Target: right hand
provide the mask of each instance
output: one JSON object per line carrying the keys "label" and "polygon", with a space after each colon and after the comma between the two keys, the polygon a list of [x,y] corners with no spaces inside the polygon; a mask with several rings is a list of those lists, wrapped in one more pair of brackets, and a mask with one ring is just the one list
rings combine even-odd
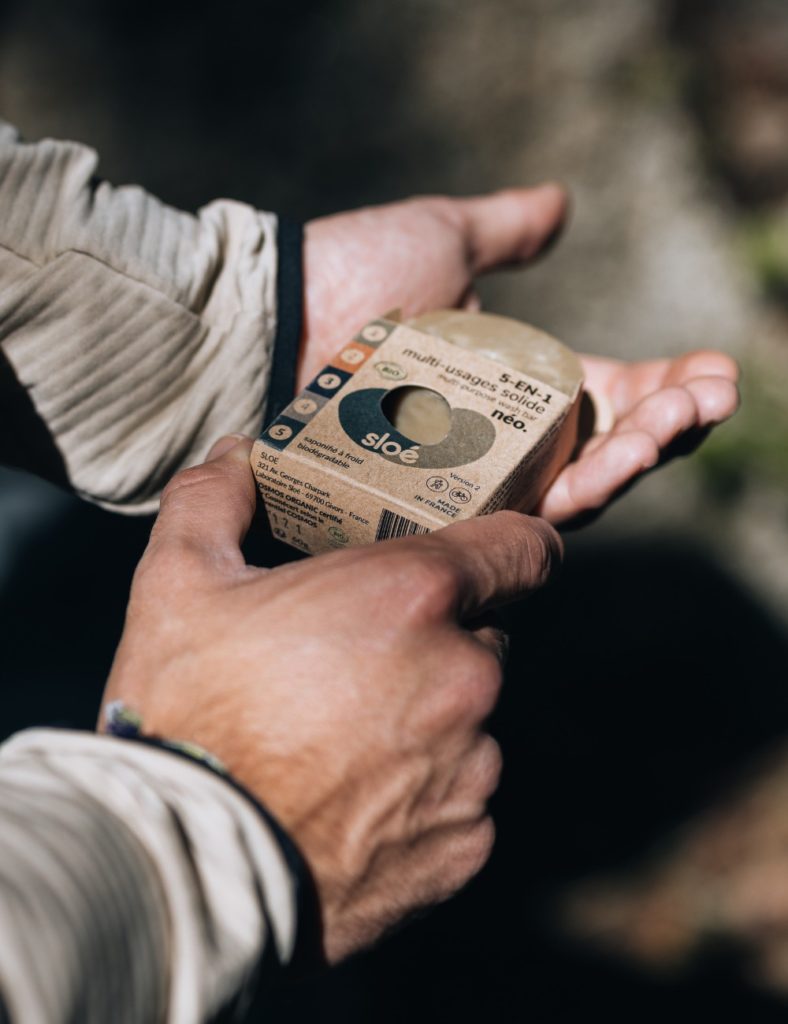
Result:
{"label": "right hand", "polygon": [[452,525],[434,534],[341,551],[268,570],[246,565],[239,547],[254,514],[256,494],[248,459],[251,442],[226,440],[218,443],[207,463],[178,474],[166,489],[151,540],[134,578],[124,633],[104,700],[122,700],[142,715],[147,734],[199,744],[223,760],[233,775],[263,801],[299,845],[313,872],[321,904],[326,956],[333,961],[368,943],[413,909],[448,898],[485,863],[493,841],[493,827],[485,807],[501,772],[499,748],[481,726],[496,702],[501,682],[502,635],[479,619],[484,612],[542,586],[560,555],[560,540],[548,524],[509,511]]}

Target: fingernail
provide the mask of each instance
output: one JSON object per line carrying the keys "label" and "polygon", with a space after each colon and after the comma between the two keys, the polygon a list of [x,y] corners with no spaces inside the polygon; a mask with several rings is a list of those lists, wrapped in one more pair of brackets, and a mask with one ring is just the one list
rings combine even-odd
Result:
{"label": "fingernail", "polygon": [[233,448],[241,441],[246,439],[245,434],[235,433],[223,437],[217,440],[210,449],[205,461],[211,461],[220,458]]}

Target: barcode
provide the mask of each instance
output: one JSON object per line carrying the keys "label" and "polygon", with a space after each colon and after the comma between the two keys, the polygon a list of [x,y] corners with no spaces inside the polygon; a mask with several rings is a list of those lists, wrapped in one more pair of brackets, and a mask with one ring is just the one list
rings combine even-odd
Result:
{"label": "barcode", "polygon": [[424,534],[430,532],[428,528],[412,520],[384,508],[380,517],[375,538],[376,541],[418,534]]}

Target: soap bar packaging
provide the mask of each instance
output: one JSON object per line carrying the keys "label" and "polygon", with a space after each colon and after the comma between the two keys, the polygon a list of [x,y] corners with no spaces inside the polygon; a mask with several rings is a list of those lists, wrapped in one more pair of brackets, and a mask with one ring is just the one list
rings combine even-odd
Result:
{"label": "soap bar packaging", "polygon": [[[275,537],[309,554],[435,530],[456,521],[506,508],[530,511],[570,456],[576,440],[581,384],[571,396],[493,359],[383,317],[367,324],[264,431],[251,452],[252,465]],[[420,445],[397,431],[385,414],[388,392],[406,386],[423,386],[443,396],[452,409],[448,436],[436,444]]]}

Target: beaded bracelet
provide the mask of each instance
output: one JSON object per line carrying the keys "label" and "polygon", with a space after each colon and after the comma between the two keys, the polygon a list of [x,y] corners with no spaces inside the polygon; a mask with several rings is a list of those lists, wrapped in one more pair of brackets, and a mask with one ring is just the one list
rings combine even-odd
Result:
{"label": "beaded bracelet", "polygon": [[[127,739],[143,739],[143,720],[140,714],[127,706],[122,700],[116,700],[107,704],[104,713],[105,732],[109,735]],[[156,737],[157,745],[170,750],[187,756],[207,766],[219,774],[226,776],[230,773],[224,763],[208,751],[196,744],[185,741],[174,741]]]}

